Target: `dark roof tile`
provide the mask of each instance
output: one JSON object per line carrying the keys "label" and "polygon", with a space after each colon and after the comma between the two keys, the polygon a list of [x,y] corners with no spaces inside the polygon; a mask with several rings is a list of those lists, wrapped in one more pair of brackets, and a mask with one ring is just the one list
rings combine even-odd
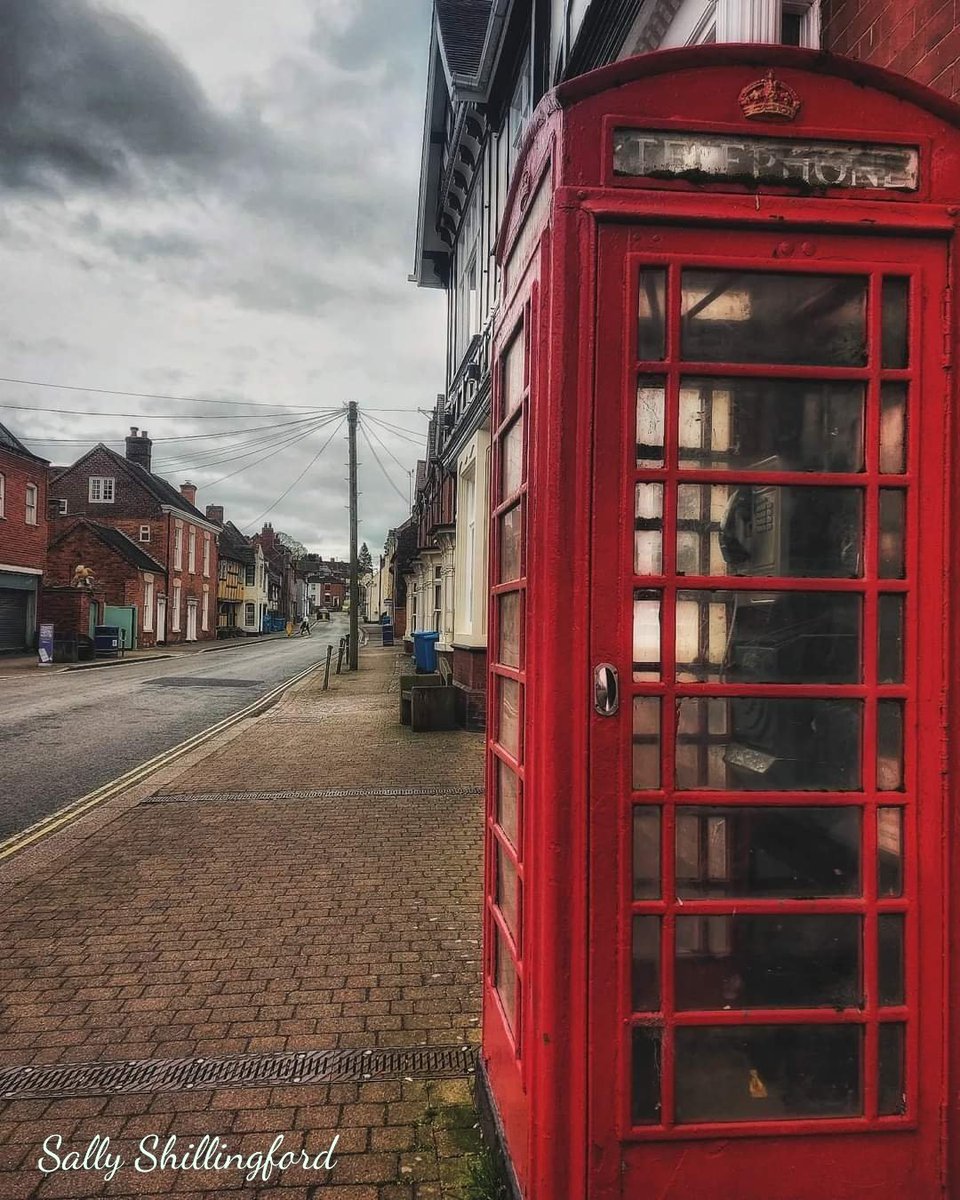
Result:
{"label": "dark roof tile", "polygon": [[478,70],[493,0],[436,0],[435,6],[439,32],[447,64],[453,75],[474,76]]}

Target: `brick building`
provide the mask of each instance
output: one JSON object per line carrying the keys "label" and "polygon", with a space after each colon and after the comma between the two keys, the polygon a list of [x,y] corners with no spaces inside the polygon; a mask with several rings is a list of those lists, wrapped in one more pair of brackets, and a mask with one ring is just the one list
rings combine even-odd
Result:
{"label": "brick building", "polygon": [[5,426],[0,425],[0,652],[21,650],[33,644],[36,631],[38,591],[44,571],[47,543],[47,461],[31,453]]}
{"label": "brick building", "polygon": [[[134,606],[139,617],[153,603],[165,574],[164,567],[140,545],[119,529],[81,518],[53,537],[47,550],[47,567],[41,601],[41,619],[54,623],[55,628],[86,633],[96,624],[104,622],[105,605]],[[81,604],[78,589],[70,587],[76,567],[81,564],[93,572],[91,593],[92,613]],[[138,629],[138,643],[149,645],[155,641],[156,633],[143,635]]]}
{"label": "brick building", "polygon": [[[158,576],[146,588],[138,615],[139,641],[145,645],[212,639],[216,637],[219,527],[196,508],[196,486],[185,482],[178,490],[150,470],[152,443],[146,432],[133,428],[126,440],[125,457],[100,444],[55,476],[50,485],[51,528],[54,538],[81,518],[122,532],[162,568]],[[108,595],[108,603],[125,603]]]}

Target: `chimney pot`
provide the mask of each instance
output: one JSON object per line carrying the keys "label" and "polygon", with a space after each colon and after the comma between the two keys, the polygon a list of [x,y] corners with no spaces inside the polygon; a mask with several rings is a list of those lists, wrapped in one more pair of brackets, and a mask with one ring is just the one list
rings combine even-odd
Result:
{"label": "chimney pot", "polygon": [[129,428],[131,436],[136,437],[138,433],[138,427],[133,426]]}
{"label": "chimney pot", "polygon": [[180,491],[182,496],[190,503],[195,505],[196,500],[197,486],[188,481],[180,484]]}
{"label": "chimney pot", "polygon": [[205,510],[207,518],[212,521],[222,525],[224,522],[224,510],[223,506],[208,504]]}

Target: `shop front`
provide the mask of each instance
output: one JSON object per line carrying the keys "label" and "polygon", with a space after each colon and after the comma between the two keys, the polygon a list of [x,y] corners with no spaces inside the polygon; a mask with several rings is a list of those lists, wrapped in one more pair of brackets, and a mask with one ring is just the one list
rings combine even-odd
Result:
{"label": "shop front", "polygon": [[958,1196],[954,939],[951,712],[956,590],[952,258],[960,201],[960,110],[911,82],[846,60],[772,47],[721,47],[647,55],[571,81],[543,101],[518,169],[499,251],[505,291],[495,343],[492,496],[485,978],[481,1091],[523,1197],[542,1199],[895,1200]]}

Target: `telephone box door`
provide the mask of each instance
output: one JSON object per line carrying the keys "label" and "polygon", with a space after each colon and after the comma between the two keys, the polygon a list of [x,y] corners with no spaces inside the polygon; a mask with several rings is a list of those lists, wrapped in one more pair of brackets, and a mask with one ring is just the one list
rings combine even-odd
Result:
{"label": "telephone box door", "polygon": [[598,261],[591,618],[595,703],[590,719],[590,1195],[710,1200],[901,1200],[940,1197],[946,998],[942,774],[945,356],[941,310],[946,284],[946,247],[938,241],[617,226],[600,228]]}

